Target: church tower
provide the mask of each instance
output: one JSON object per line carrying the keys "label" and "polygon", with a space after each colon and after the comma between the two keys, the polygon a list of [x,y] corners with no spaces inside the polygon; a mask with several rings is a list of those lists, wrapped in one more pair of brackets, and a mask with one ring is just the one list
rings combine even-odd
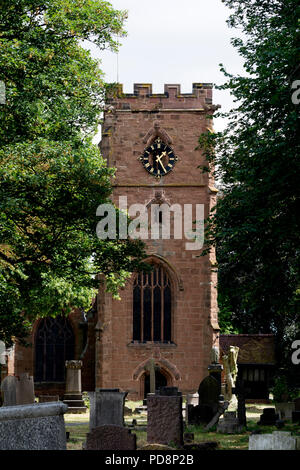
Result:
{"label": "church tower", "polygon": [[[143,204],[148,215],[148,239],[144,240],[147,246],[148,262],[154,266],[150,273],[133,274],[120,294],[122,300],[115,300],[101,287],[97,301],[96,388],[117,388],[128,391],[130,399],[143,399],[150,390],[149,376],[151,367],[155,369],[156,387],[161,385],[176,386],[184,393],[197,391],[201,380],[207,375],[213,346],[218,346],[217,293],[214,253],[201,258],[201,246],[192,243],[184,229],[184,216],[195,221],[203,208],[204,219],[215,204],[217,190],[209,173],[202,174],[198,166],[205,163],[201,150],[197,149],[199,135],[212,127],[212,116],[217,107],[212,104],[212,84],[194,83],[192,93],[181,93],[179,84],[166,84],[162,94],[153,94],[151,84],[134,84],[134,94],[124,94],[120,85],[115,93],[107,98],[102,129],[101,151],[109,166],[116,168],[113,198],[115,204],[126,201],[128,208],[135,204]],[[169,219],[171,228],[168,238],[168,225]],[[201,211],[196,214],[197,204]]]}

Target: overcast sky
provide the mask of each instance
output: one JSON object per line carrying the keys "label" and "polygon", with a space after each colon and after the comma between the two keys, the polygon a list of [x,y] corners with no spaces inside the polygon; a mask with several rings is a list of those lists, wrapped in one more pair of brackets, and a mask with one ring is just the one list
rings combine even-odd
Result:
{"label": "overcast sky", "polygon": [[[211,82],[215,84],[223,83],[224,77],[220,70],[219,64],[223,63],[227,71],[236,74],[243,74],[242,59],[230,43],[230,38],[240,33],[228,27],[226,21],[231,12],[218,0],[109,0],[115,9],[128,10],[128,19],[124,27],[128,33],[127,37],[121,39],[122,44],[118,54],[106,51],[99,51],[93,48],[92,55],[102,60],[101,68],[105,73],[105,81],[123,83],[123,91],[129,93],[133,92],[133,83],[152,83],[154,93],[162,93],[165,83],[181,83],[181,90],[185,93],[192,92],[192,82]],[[214,104],[222,104],[222,110],[229,110],[232,105],[232,100],[228,92],[214,90]],[[221,130],[226,123],[221,120],[215,120],[215,130]]]}

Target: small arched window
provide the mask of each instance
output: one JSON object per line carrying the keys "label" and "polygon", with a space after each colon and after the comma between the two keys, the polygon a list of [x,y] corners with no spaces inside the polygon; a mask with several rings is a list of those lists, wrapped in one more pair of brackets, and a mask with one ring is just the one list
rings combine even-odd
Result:
{"label": "small arched window", "polygon": [[50,317],[43,318],[39,323],[35,338],[35,374],[34,378],[35,382],[63,382],[65,379],[65,361],[74,359],[75,340],[73,330],[68,319],[65,317],[62,316],[54,318]]}
{"label": "small arched window", "polygon": [[146,341],[170,343],[171,341],[172,299],[171,282],[167,271],[160,265],[155,265],[153,270],[148,273],[142,272],[136,275],[133,287],[133,341],[146,342]]}

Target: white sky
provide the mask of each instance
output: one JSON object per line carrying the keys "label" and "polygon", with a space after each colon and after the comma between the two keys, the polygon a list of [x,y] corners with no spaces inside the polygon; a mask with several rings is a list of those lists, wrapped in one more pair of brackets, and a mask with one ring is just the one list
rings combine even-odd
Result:
{"label": "white sky", "polygon": [[[128,10],[128,19],[125,24],[128,35],[120,40],[122,44],[118,54],[107,51],[102,51],[92,48],[92,55],[102,61],[101,68],[104,72],[106,82],[114,82],[118,81],[123,84],[124,93],[133,93],[133,83],[152,83],[154,93],[163,93],[164,83],[180,83],[182,93],[192,92],[192,82],[211,82],[218,85],[225,81],[225,77],[220,71],[219,63],[223,63],[227,71],[231,73],[244,75],[242,64],[242,59],[230,43],[230,38],[238,36],[239,32],[228,27],[226,21],[231,12],[218,0],[109,0],[115,9]],[[228,111],[234,103],[228,92],[214,90],[213,103],[222,105],[222,111]],[[215,129],[220,130],[224,127],[225,121],[219,119],[214,122]]]}

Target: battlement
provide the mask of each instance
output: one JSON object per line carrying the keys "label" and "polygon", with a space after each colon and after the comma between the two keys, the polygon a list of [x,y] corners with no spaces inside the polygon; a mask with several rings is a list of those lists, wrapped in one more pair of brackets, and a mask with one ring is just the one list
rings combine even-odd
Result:
{"label": "battlement", "polygon": [[148,83],[135,83],[133,86],[133,93],[124,93],[122,83],[115,86],[107,96],[106,103],[113,105],[116,110],[129,111],[163,109],[187,109],[203,111],[211,110],[213,111],[220,106],[213,106],[212,97],[213,83],[193,83],[192,88],[192,93],[181,93],[181,84],[164,84],[164,93],[153,93],[152,88],[152,84]]}

